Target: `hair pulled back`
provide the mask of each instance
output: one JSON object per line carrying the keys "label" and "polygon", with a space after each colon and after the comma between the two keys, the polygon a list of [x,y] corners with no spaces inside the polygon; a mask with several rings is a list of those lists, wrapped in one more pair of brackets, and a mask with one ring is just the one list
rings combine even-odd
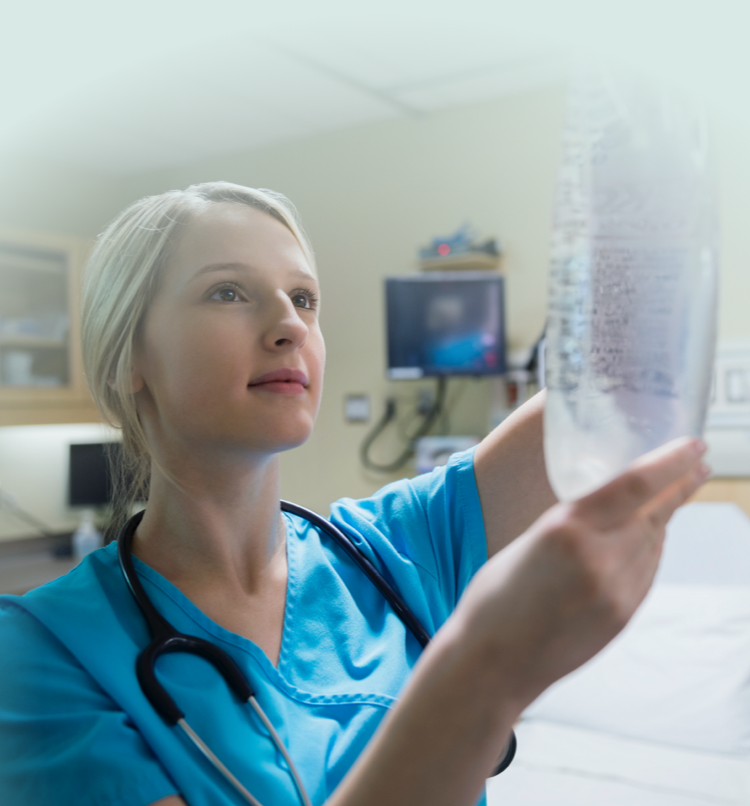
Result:
{"label": "hair pulled back", "polygon": [[251,188],[227,182],[211,182],[140,199],[117,216],[98,237],[84,274],[81,333],[84,370],[94,400],[105,421],[122,431],[122,460],[113,464],[114,504],[110,535],[121,528],[135,502],[147,500],[152,457],[144,430],[139,418],[132,389],[132,364],[135,339],[150,303],[157,291],[163,269],[185,225],[209,205],[219,203],[243,204],[266,213],[285,225],[297,239],[313,271],[315,266],[312,248],[293,205],[285,196],[272,190]]}

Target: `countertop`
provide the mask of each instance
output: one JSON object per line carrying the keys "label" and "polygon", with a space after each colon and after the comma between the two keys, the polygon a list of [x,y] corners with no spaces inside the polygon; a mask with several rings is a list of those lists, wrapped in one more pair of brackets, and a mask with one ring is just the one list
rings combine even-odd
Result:
{"label": "countertop", "polygon": [[0,543],[0,594],[21,594],[55,579],[67,573],[79,563],[70,553],[70,533],[66,533],[47,537],[19,539]]}

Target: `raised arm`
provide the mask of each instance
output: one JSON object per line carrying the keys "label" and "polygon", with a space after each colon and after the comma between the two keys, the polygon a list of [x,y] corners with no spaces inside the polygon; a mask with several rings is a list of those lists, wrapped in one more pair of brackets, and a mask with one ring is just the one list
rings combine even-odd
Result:
{"label": "raised arm", "polygon": [[[652,581],[661,552],[666,524],[676,508],[686,501],[707,477],[700,461],[706,446],[685,438],[639,460],[625,474],[578,502],[555,505],[479,571],[451,617],[426,649],[399,703],[389,713],[371,742],[328,801],[327,806],[413,806],[416,802],[437,806],[472,806],[505,746],[515,719],[545,688],[589,659],[622,629],[644,597]],[[183,800],[174,796],[159,802],[157,806],[178,806]]]}
{"label": "raised arm", "polygon": [[476,451],[474,467],[486,532],[488,556],[492,556],[521,534],[545,511],[555,503],[556,499],[547,479],[543,450],[543,415],[545,392],[540,392],[517,410],[486,437]]}
{"label": "raised arm", "polygon": [[481,569],[460,601],[458,608],[426,649],[401,700],[331,799],[328,806],[408,806],[424,802],[435,806],[469,806],[476,801],[507,739],[514,720],[545,688],[589,659],[622,629],[644,597],[656,571],[666,525],[676,507],[685,502],[707,476],[699,461],[705,448],[696,440],[683,440],[644,458],[619,478],[579,502],[554,506],[506,549],[500,552]]}

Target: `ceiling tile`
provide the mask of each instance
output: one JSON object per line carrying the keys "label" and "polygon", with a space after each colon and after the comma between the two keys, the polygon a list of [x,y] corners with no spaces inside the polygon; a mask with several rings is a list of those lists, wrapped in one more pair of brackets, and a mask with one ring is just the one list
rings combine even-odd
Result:
{"label": "ceiling tile", "polygon": [[748,60],[745,36],[750,21],[747,0],[524,0],[288,0],[272,4],[264,0],[129,0],[128,4],[95,0],[33,0],[0,4],[0,147],[19,149],[110,171],[144,170],[181,161],[235,151],[391,117],[479,100],[559,81],[549,53],[561,43],[576,50],[590,48],[694,87],[703,86],[707,95],[730,108],[743,110]]}
{"label": "ceiling tile", "polygon": [[450,106],[475,102],[513,93],[524,92],[555,85],[564,85],[567,79],[569,67],[567,58],[563,55],[549,54],[515,61],[485,70],[473,71],[455,76],[427,81],[405,86],[393,92],[393,96],[413,108],[423,111],[430,111]]}
{"label": "ceiling tile", "polygon": [[559,43],[555,36],[535,28],[527,31],[517,21],[511,26],[507,25],[504,4],[485,6],[484,11],[464,12],[455,9],[450,13],[416,13],[406,6],[400,15],[355,12],[340,16],[315,30],[290,23],[273,38],[277,44],[316,63],[324,65],[370,88],[389,91],[403,85],[494,66]]}
{"label": "ceiling tile", "polygon": [[214,52],[205,48],[197,58],[151,60],[136,71],[130,71],[79,92],[54,107],[28,118],[23,126],[17,126],[12,139],[55,157],[68,153],[71,160],[95,169],[107,162],[106,151],[110,149],[110,171],[144,170],[150,167],[251,148],[282,140],[397,115],[392,105],[303,64],[265,44],[245,40],[241,46],[231,37],[222,48],[218,41]]}

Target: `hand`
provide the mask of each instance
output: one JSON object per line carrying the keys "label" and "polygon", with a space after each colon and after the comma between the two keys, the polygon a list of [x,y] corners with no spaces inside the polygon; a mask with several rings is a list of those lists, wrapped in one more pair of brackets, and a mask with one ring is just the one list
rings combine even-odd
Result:
{"label": "hand", "polygon": [[674,511],[706,480],[708,469],[700,462],[706,448],[701,440],[682,438],[641,458],[618,478],[579,501],[553,506],[516,540],[492,558],[476,576],[453,615],[462,622],[464,633],[497,674],[502,698],[518,713],[552,683],[581,665],[599,651],[624,627],[649,590],[660,559],[666,525]]}
{"label": "hand", "polygon": [[578,502],[555,505],[519,537],[489,560],[467,589],[456,610],[426,648],[396,706],[390,711],[375,736],[330,800],[330,806],[429,803],[433,806],[475,803],[521,711],[549,685],[593,656],[624,626],[648,590],[658,563],[666,525],[673,511],[699,487],[708,473],[700,463],[705,447],[697,440],[683,439],[643,458],[616,480]]}

